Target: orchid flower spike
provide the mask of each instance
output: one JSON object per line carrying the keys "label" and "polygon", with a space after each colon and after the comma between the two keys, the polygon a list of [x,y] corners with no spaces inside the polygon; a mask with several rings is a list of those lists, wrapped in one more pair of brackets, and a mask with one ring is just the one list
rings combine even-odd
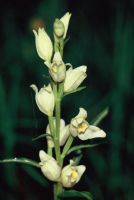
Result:
{"label": "orchid flower spike", "polygon": [[55,159],[47,154],[42,150],[40,150],[39,155],[41,162],[39,163],[41,168],[41,170],[45,177],[47,177],[49,180],[54,181],[58,181],[59,178],[61,173],[61,168],[60,166]]}
{"label": "orchid flower spike", "polygon": [[44,87],[40,89],[39,93],[38,90],[38,89],[36,85],[32,84],[30,87],[35,91],[35,99],[38,107],[40,111],[49,116],[53,114],[54,106],[55,104],[53,92],[51,87],[50,84],[47,86],[44,85]]}
{"label": "orchid flower spike", "polygon": [[83,173],[85,172],[86,168],[84,165],[76,166],[72,166],[74,162],[73,160],[70,160],[70,164],[66,166],[62,169],[61,176],[61,181],[63,186],[67,188],[73,187],[76,183],[78,183]]}
{"label": "orchid flower spike", "polygon": [[85,140],[94,138],[101,137],[101,138],[106,137],[106,133],[104,131],[97,127],[92,125],[89,125],[87,121],[85,120],[87,117],[87,111],[85,109],[81,108],[79,108],[79,113],[76,117],[71,120],[70,128],[70,132],[74,137],[78,136],[81,140]]}
{"label": "orchid flower spike", "polygon": [[44,29],[44,28],[41,29],[40,27],[38,30],[38,35],[37,33],[34,29],[33,31],[35,36],[36,49],[38,54],[40,58],[46,61],[50,61],[52,56],[53,50],[53,46],[49,36],[47,34]]}

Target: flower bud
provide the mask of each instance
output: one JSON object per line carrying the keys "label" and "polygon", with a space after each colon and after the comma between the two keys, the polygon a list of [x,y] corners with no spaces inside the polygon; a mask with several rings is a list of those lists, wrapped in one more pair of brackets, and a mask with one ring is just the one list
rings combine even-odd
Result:
{"label": "flower bud", "polygon": [[[62,146],[64,145],[67,139],[70,134],[69,129],[69,125],[66,125],[65,127],[65,121],[62,119],[60,119],[60,134],[59,141],[59,145]],[[54,142],[52,138],[52,137],[47,136],[47,142],[49,147],[53,148],[54,146]],[[50,129],[50,127],[48,123],[46,130],[46,134],[47,133],[51,134]],[[54,126],[56,129],[56,120],[54,117]]]}
{"label": "flower bud", "polygon": [[67,32],[70,19],[71,15],[71,13],[70,15],[68,11],[60,20],[64,25],[65,29],[63,37],[64,40],[66,37]]}
{"label": "flower bud", "polygon": [[73,187],[80,179],[83,173],[85,172],[86,168],[84,165],[76,166],[72,166],[74,162],[73,160],[70,160],[70,164],[66,166],[62,169],[61,176],[61,181],[63,186],[67,188]]}
{"label": "flower bud", "polygon": [[42,29],[40,28],[39,27],[38,34],[34,29],[33,31],[35,35],[36,46],[37,52],[40,58],[44,59],[42,60],[50,61],[52,56],[53,50],[53,46],[51,41],[49,37],[45,31],[43,27]]}
{"label": "flower bud", "polygon": [[57,181],[59,179],[61,172],[61,168],[60,166],[55,159],[47,154],[42,150],[39,153],[39,155],[41,162],[39,163],[41,167],[41,170],[45,177],[46,177],[50,180],[53,181]]}
{"label": "flower bud", "polygon": [[58,19],[55,19],[53,26],[54,31],[55,35],[59,38],[59,37],[63,36],[63,35],[65,31],[64,25],[62,21]]}
{"label": "flower bud", "polygon": [[67,70],[66,75],[66,76],[64,84],[64,92],[68,92],[76,89],[87,76],[85,72],[86,72],[87,68],[88,67],[84,66],[78,67],[73,70],[72,66]]}
{"label": "flower bud", "polygon": [[54,106],[55,102],[54,101],[54,97],[52,89],[50,85],[50,84],[47,86],[44,85],[44,87],[40,89],[39,93],[38,91],[38,87],[37,89],[36,85],[32,84],[34,85],[29,86],[35,91],[35,99],[38,107],[40,111],[47,115],[48,115],[48,116],[53,114]]}
{"label": "flower bud", "polygon": [[64,80],[66,75],[66,66],[62,60],[61,56],[59,52],[57,52],[54,54],[53,63],[51,63],[48,61],[45,62],[45,63],[49,69],[49,72],[51,76],[55,82],[60,82]]}
{"label": "flower bud", "polygon": [[101,138],[106,137],[106,133],[104,131],[97,127],[92,125],[89,125],[87,121],[85,120],[87,116],[87,111],[82,108],[78,109],[80,110],[78,115],[74,118],[71,121],[70,128],[70,132],[74,137],[78,136],[81,140],[85,140],[94,138],[101,137]]}

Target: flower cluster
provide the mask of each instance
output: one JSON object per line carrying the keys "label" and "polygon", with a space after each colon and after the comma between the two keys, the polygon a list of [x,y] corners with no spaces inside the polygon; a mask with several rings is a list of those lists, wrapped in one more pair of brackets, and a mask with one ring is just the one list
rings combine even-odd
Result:
{"label": "flower cluster", "polygon": [[61,170],[61,168],[60,166],[55,159],[47,154],[42,150],[39,153],[39,155],[41,162],[39,163],[41,167],[41,170],[43,173],[49,180],[54,181],[60,181],[64,187],[65,187],[69,188],[74,186],[80,179],[82,175],[86,169],[87,168],[83,165],[77,166],[71,166],[75,163],[74,162],[73,160],[70,160],[70,164],[66,166]]}
{"label": "flower cluster", "polygon": [[[70,159],[70,164],[62,168],[62,162],[57,162],[63,160],[61,153],[59,157],[59,149],[57,154],[57,149],[64,145],[68,141],[70,136],[74,139],[77,135],[80,140],[86,140],[99,137],[103,138],[107,135],[104,131],[97,127],[89,124],[86,120],[87,116],[87,111],[83,108],[79,108],[79,114],[71,120],[70,124],[66,125],[64,120],[60,118],[60,114],[58,113],[55,118],[53,115],[55,105],[59,105],[57,102],[61,101],[62,97],[65,93],[72,93],[74,89],[76,91],[79,86],[82,82],[87,76],[86,72],[87,68],[85,65],[78,67],[74,69],[70,63],[64,64],[62,57],[62,53],[64,45],[64,41],[66,37],[71,14],[67,13],[60,19],[56,19],[53,26],[54,28],[54,37],[55,41],[54,48],[50,38],[44,29],[39,28],[37,33],[34,29],[36,47],[39,57],[44,60],[44,64],[47,66],[50,77],[52,81],[46,86],[45,86],[38,91],[37,86],[33,84],[30,86],[35,92],[35,97],[36,103],[40,111],[48,116],[49,120],[52,119],[52,124],[48,123],[46,130],[46,135],[47,139],[48,149],[52,149],[55,148],[56,157],[58,160],[52,157],[52,153],[45,153],[42,149],[39,153],[39,155],[41,162],[39,163],[42,171],[45,177],[52,181],[60,182],[63,186],[69,188],[74,186],[80,179],[86,168],[84,165],[74,166],[74,161]],[[60,108],[57,106],[55,111],[60,113]],[[65,69],[68,64],[70,66],[68,70]],[[56,90],[53,89],[56,84]],[[58,143],[59,147],[56,147]],[[52,54],[54,50],[54,55]]]}

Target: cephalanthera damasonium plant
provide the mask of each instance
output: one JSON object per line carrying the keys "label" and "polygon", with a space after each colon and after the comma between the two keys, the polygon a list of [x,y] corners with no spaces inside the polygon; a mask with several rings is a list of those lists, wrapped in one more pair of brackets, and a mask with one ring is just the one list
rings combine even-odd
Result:
{"label": "cephalanthera damasonium plant", "polygon": [[[83,107],[79,108],[78,115],[74,117],[70,120],[70,124],[65,125],[65,121],[61,118],[60,114],[61,106],[61,101],[63,97],[71,93],[73,93],[85,88],[86,87],[78,87],[87,76],[86,71],[87,67],[83,65],[74,69],[70,63],[65,64],[63,60],[63,52],[64,46],[67,41],[66,36],[71,15],[68,11],[61,19],[55,19],[53,26],[54,36],[54,47],[50,38],[44,29],[45,28],[39,28],[37,32],[33,30],[35,37],[36,50],[40,58],[44,60],[44,64],[48,69],[50,82],[47,87],[45,84],[39,91],[37,86],[33,84],[30,86],[35,92],[35,100],[38,107],[41,112],[48,116],[48,120],[49,122],[46,128],[46,134],[41,135],[34,139],[38,139],[46,136],[47,142],[47,154],[44,150],[40,150],[39,153],[40,163],[24,158],[7,159],[0,162],[17,162],[29,164],[40,168],[44,176],[52,182],[54,186],[54,200],[60,199],[66,197],[83,197],[89,199],[93,199],[92,195],[88,192],[80,192],[73,190],[69,190],[65,191],[66,188],[71,188],[80,181],[81,178],[87,167],[79,164],[81,156],[79,155],[76,162],[76,157],[68,161],[68,165],[64,167],[63,163],[65,157],[72,152],[83,148],[87,148],[92,147],[99,144],[87,144],[79,145],[71,147],[73,141],[77,136],[82,141],[94,138],[102,138],[106,137],[106,133],[102,130],[96,126],[107,114],[108,110],[107,108],[102,111],[90,124],[86,121],[87,116],[87,112]],[[55,117],[53,114],[55,108]],[[65,67],[69,66],[67,70]],[[55,159],[53,156],[54,153]],[[60,147],[64,145],[64,147]]]}

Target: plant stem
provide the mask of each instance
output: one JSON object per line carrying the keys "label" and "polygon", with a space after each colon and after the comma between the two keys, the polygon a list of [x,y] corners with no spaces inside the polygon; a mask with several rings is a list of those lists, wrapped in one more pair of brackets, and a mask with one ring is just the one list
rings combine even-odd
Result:
{"label": "plant stem", "polygon": [[58,194],[62,193],[64,190],[61,184],[60,183],[56,183],[56,181],[53,185],[54,196],[54,200],[59,200],[61,199],[57,198]]}

